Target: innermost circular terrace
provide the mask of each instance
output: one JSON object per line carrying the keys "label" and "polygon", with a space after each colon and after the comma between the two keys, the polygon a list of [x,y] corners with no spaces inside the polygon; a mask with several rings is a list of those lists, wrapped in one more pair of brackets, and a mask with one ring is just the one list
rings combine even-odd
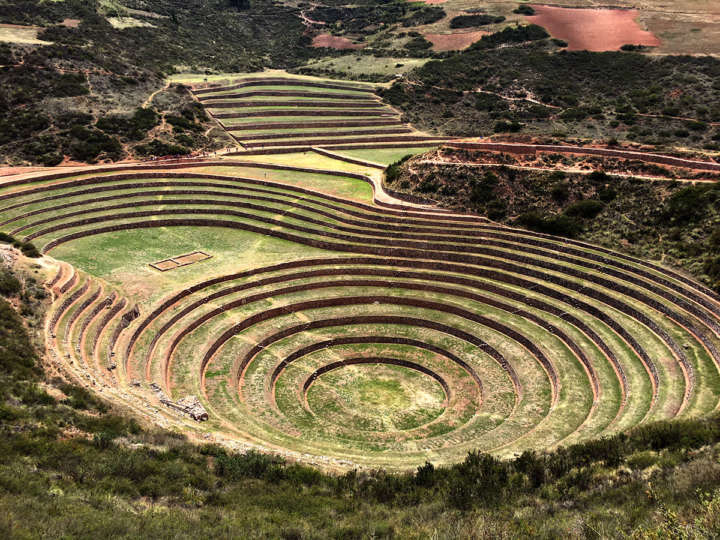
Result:
{"label": "innermost circular terrace", "polygon": [[321,414],[332,423],[353,426],[358,430],[379,431],[391,431],[412,429],[423,426],[439,417],[446,408],[450,393],[449,385],[441,376],[424,366],[410,361],[391,358],[354,358],[331,363],[319,368],[304,381],[303,388],[308,409],[314,414]]}

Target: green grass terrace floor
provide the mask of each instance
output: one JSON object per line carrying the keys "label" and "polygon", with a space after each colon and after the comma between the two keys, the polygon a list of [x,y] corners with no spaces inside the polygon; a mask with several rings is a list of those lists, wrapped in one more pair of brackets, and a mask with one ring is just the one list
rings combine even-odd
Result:
{"label": "green grass terrace floor", "polygon": [[[48,285],[56,298],[48,318],[48,343],[71,377],[155,422],[221,442],[245,444],[325,465],[411,468],[429,459],[436,463],[458,461],[472,448],[507,456],[527,449],[545,449],[621,431],[646,421],[706,414],[717,409],[720,398],[720,298],[710,290],[671,269],[588,244],[501,226],[477,216],[456,214],[400,203],[379,202],[371,184],[360,177],[379,170],[312,153],[274,155],[170,167],[162,164],[124,167],[0,184],[0,229],[33,242],[56,262],[57,272]],[[181,412],[162,405],[152,382],[172,401],[194,394],[210,414],[207,422],[197,423]],[[418,149],[342,150],[347,157],[386,163]],[[163,272],[149,264],[196,250],[210,258]]]}

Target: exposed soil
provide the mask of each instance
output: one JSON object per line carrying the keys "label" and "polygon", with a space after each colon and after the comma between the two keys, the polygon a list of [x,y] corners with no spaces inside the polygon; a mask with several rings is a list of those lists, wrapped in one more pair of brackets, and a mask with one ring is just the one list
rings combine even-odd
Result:
{"label": "exposed soil", "polygon": [[25,30],[34,30],[39,31],[44,29],[39,26],[25,25],[12,24],[6,23],[0,23],[0,28],[14,29]]}
{"label": "exposed soil", "polygon": [[485,35],[487,35],[491,32],[480,31],[445,34],[424,34],[424,37],[433,44],[432,50],[439,51],[462,50],[479,40]]}
{"label": "exposed soil", "polygon": [[315,36],[312,42],[312,46],[316,48],[332,48],[340,50],[353,49],[360,49],[366,45],[362,43],[355,43],[349,39],[344,37],[333,36],[329,34],[321,34],[316,36]]}
{"label": "exposed soil", "polygon": [[194,252],[188,254],[182,255],[178,257],[174,257],[173,260],[177,262],[178,264],[183,265],[191,264],[197,262],[210,258],[210,256],[203,252]]}
{"label": "exposed soil", "polygon": [[568,42],[568,50],[608,51],[617,50],[623,45],[628,44],[650,46],[660,46],[660,40],[650,32],[643,30],[636,21],[639,14],[638,10],[618,9],[594,9],[570,8],[541,5],[533,5],[536,15],[526,17],[531,22],[546,28],[552,36]]}
{"label": "exposed soil", "polygon": [[165,271],[180,267],[189,265],[209,258],[212,256],[200,251],[196,251],[194,252],[188,253],[175,257],[173,257],[149,264],[151,267],[164,272]]}
{"label": "exposed soil", "polygon": [[79,25],[81,21],[80,19],[75,19],[67,18],[62,21],[61,25],[64,26],[68,28],[77,28]]}
{"label": "exposed soil", "polygon": [[10,176],[18,174],[36,172],[36,171],[49,170],[49,168],[45,167],[0,167],[0,176]]}

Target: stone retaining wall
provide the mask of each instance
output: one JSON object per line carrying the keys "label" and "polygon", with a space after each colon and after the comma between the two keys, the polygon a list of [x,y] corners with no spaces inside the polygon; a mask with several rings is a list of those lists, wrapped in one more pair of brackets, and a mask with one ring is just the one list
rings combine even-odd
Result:
{"label": "stone retaining wall", "polygon": [[405,125],[399,120],[389,120],[368,120],[346,121],[297,122],[252,123],[230,126],[226,126],[226,130],[231,132],[240,131],[260,130],[313,128],[324,127],[364,127]]}
{"label": "stone retaining wall", "polygon": [[193,94],[200,95],[217,92],[232,90],[239,88],[257,86],[304,86],[309,87],[359,91],[372,93],[375,90],[371,88],[343,84],[341,83],[329,83],[312,81],[301,79],[275,78],[270,77],[266,78],[247,78],[240,82],[224,86],[211,86],[207,88],[192,89]]}
{"label": "stone retaining wall", "polygon": [[389,117],[398,118],[399,114],[382,109],[382,111],[364,110],[343,110],[339,111],[325,110],[298,110],[294,111],[280,110],[251,111],[239,112],[227,112],[213,113],[213,117],[219,120],[233,118],[268,117],[305,116],[315,117],[330,116],[355,117]]}
{"label": "stone retaining wall", "polygon": [[[299,138],[306,139],[325,134],[321,132],[287,132],[285,133],[262,134],[244,135],[240,134],[235,136],[242,141],[270,140],[273,139],[286,139]],[[406,127],[398,127],[400,128],[385,129],[353,130],[339,131],[335,132],[338,137],[369,135],[395,135],[411,133],[415,131]],[[251,146],[255,143],[247,145]]]}
{"label": "stone retaining wall", "polygon": [[[207,102],[203,105],[209,109],[226,108],[276,107],[297,107],[308,108],[312,107],[333,108],[374,108],[382,110],[388,110],[381,103],[373,100],[361,101],[325,101],[315,100],[259,101],[235,101]],[[336,116],[342,116],[345,112],[338,109]],[[292,110],[286,110],[285,113],[292,113]],[[284,116],[292,116],[292,114],[287,114]]]}
{"label": "stone retaining wall", "polygon": [[379,101],[374,95],[362,95],[335,93],[328,93],[293,90],[257,90],[255,91],[241,92],[214,96],[211,94],[197,98],[200,102],[209,107],[212,105],[208,101],[215,99],[240,99],[259,96],[264,97],[276,97],[280,96],[293,97],[305,97],[327,99],[368,100]]}

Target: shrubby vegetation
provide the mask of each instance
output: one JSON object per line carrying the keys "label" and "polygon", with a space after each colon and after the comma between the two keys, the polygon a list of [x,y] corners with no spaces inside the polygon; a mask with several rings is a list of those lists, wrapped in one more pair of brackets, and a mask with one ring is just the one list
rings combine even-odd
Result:
{"label": "shrubby vegetation", "polygon": [[[49,3],[38,0],[11,0],[0,4],[0,19],[5,23],[45,26],[39,37],[52,45],[29,47],[0,44],[0,76],[4,82],[0,89],[0,155],[13,162],[25,161],[49,166],[59,164],[65,156],[81,161],[115,160],[125,156],[123,144],[142,140],[166,110],[173,115],[179,110],[140,106],[152,92],[162,88],[164,76],[180,65],[199,71],[252,71],[266,66],[291,67],[318,53],[312,49],[296,10],[264,0],[253,1],[249,9],[239,11],[225,0],[210,3],[199,0],[128,0],[121,5],[97,0],[69,0]],[[115,29],[105,15],[138,17],[152,26]],[[183,141],[193,149],[211,149],[219,145],[207,138],[195,136]],[[66,18],[81,20],[78,29],[59,25]],[[127,7],[154,13],[160,17],[149,17],[129,12]]]}
{"label": "shrubby vegetation", "polygon": [[527,15],[534,15],[535,11],[533,7],[529,5],[525,4],[520,4],[517,8],[513,10],[513,13]]}
{"label": "shrubby vegetation", "polygon": [[468,28],[500,23],[505,20],[505,16],[496,16],[485,14],[473,14],[469,15],[459,15],[450,20],[450,28],[456,29],[461,28]]}
{"label": "shrubby vegetation", "polygon": [[473,136],[520,131],[546,137],[555,130],[563,139],[569,136],[608,140],[626,140],[662,146],[682,142],[683,146],[711,149],[719,149],[717,134],[707,124],[720,121],[720,61],[711,57],[653,57],[631,52],[614,52],[600,53],[557,50],[568,45],[549,38],[544,29],[533,25],[508,28],[484,37],[466,50],[441,60],[434,60],[413,71],[386,90],[383,95],[391,104],[402,109],[408,120],[428,130],[454,136]]}
{"label": "shrubby vegetation", "polygon": [[0,243],[5,243],[9,244],[18,249],[27,257],[36,258],[41,256],[41,255],[35,246],[30,242],[23,242],[8,234],[0,231]]}
{"label": "shrubby vegetation", "polygon": [[370,4],[331,6],[316,6],[308,14],[311,19],[327,23],[331,28],[339,31],[363,34],[373,34],[378,31],[378,27],[382,28],[398,23],[405,27],[410,27],[433,23],[445,17],[445,12],[441,7],[433,6],[425,6],[400,0]]}
{"label": "shrubby vegetation", "polygon": [[407,161],[413,157],[413,154],[409,154],[396,161],[391,164],[385,169],[384,174],[385,182],[392,183],[399,178],[401,171],[401,166]]}

